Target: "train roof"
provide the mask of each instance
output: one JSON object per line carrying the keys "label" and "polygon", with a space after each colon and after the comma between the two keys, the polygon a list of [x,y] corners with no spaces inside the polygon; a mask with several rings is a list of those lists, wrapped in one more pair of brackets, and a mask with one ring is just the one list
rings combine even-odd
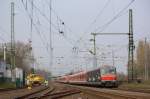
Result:
{"label": "train roof", "polygon": [[108,65],[104,65],[99,68],[117,68],[114,66]]}
{"label": "train roof", "polygon": [[71,75],[68,76],[71,76],[84,74],[87,72],[85,71],[81,71],[83,72],[78,72]]}
{"label": "train roof", "polygon": [[116,68],[116,67],[109,65],[103,65],[101,66],[96,68],[96,69],[89,70],[86,72],[89,72],[97,70],[103,68]]}
{"label": "train roof", "polygon": [[64,77],[77,75],[84,74],[88,72],[90,72],[98,70],[102,68],[116,68],[116,67],[109,65],[104,65],[100,67],[98,67],[98,68],[86,71],[80,71],[68,74],[64,75],[58,78],[64,78]]}

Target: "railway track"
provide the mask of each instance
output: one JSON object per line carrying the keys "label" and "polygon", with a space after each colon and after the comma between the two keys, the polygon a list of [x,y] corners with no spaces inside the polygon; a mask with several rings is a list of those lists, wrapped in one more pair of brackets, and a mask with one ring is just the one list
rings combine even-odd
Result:
{"label": "railway track", "polygon": [[51,87],[53,88],[47,87],[45,88],[37,91],[35,92],[34,92],[24,95],[17,97],[14,98],[17,99],[45,99],[50,98],[51,99],[55,99],[70,95],[79,93],[82,91],[75,89],[71,89],[73,88],[69,89],[68,88],[66,89],[67,88],[62,88],[62,89],[55,86]]}
{"label": "railway track", "polygon": [[42,88],[39,90],[33,91],[35,92],[30,92],[30,93],[19,96],[15,97],[15,99],[35,99],[37,97],[41,97],[41,96],[49,93],[53,91],[54,89],[55,88],[45,87],[43,88]]}
{"label": "railway track", "polygon": [[100,97],[95,99],[150,99],[149,96],[150,98],[150,94],[146,93],[136,92],[125,91],[121,90],[117,90],[102,88],[85,87],[81,86],[67,85],[68,86],[79,89],[81,92],[92,96],[95,96]]}
{"label": "railway track", "polygon": [[7,91],[0,92],[0,99],[14,99],[18,97],[18,98],[25,95],[36,92],[36,91],[46,88],[45,86],[37,86],[35,87],[34,87],[30,90],[26,88],[20,89],[11,90]]}
{"label": "railway track", "polygon": [[[52,83],[51,86],[46,86],[48,87],[42,86],[36,87],[31,90],[27,90],[27,89],[21,92],[22,91],[16,91],[12,92],[12,94],[16,94],[13,92],[19,92],[17,93],[19,94],[14,97],[12,97],[14,95],[11,95],[11,98],[16,99],[79,99],[77,98],[82,99],[149,99],[150,95],[150,94],[147,93],[135,92],[126,91],[117,89],[117,90],[105,88],[97,88],[93,87],[81,86],[72,85],[56,83]],[[7,94],[11,92],[11,91],[8,91]],[[7,99],[5,98],[0,98],[3,99]],[[9,99],[11,99],[10,98],[6,98]]]}
{"label": "railway track", "polygon": [[37,99],[42,99],[46,98],[55,99],[62,98],[62,97],[74,94],[76,94],[82,92],[80,90],[72,89],[71,90],[67,90],[53,93],[49,94],[47,94]]}
{"label": "railway track", "polygon": [[3,92],[16,90],[27,88],[26,87],[22,87],[20,88],[4,88],[0,89],[0,92]]}
{"label": "railway track", "polygon": [[137,92],[146,93],[150,93],[150,89],[146,89],[136,88],[132,89],[134,88],[114,88],[114,90],[121,90],[126,91]]}
{"label": "railway track", "polygon": [[[138,98],[134,96],[130,96],[122,94],[114,93],[116,94],[105,91],[100,91],[102,92],[98,91],[92,91],[92,92],[88,90],[89,91],[84,91],[86,90],[82,91],[85,92],[89,94],[91,94],[95,96],[99,97],[103,99],[136,99]],[[140,97],[139,99],[141,99]]]}

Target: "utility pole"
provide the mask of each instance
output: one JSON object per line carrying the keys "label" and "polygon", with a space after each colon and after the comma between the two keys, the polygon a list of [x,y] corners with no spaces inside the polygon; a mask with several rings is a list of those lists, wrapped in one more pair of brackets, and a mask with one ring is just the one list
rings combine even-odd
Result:
{"label": "utility pole", "polygon": [[35,64],[33,63],[35,63],[33,58],[32,45],[32,41],[33,27],[33,18],[34,18],[33,14],[33,10],[34,6],[33,8],[34,4],[34,0],[32,0],[31,3],[31,16],[30,23],[31,21],[30,28],[30,38],[29,43],[31,48],[29,49],[31,50],[30,53],[31,60],[31,64],[33,67],[33,73],[35,73]]}
{"label": "utility pole", "polygon": [[130,9],[129,12],[129,47],[128,51],[129,49],[128,55],[129,53],[128,58],[128,82],[134,81],[135,77],[133,76],[135,76],[134,65],[134,46],[133,33],[133,26],[132,13],[132,9]]}
{"label": "utility pole", "polygon": [[31,23],[30,30],[31,28],[30,32],[31,30],[30,38],[30,42],[32,42],[32,37],[33,25],[33,7],[34,3],[33,0],[31,2],[31,20],[30,18]]}
{"label": "utility pole", "polygon": [[94,44],[94,55],[96,55],[96,34],[93,34],[94,38],[93,40]]}
{"label": "utility pole", "polygon": [[95,69],[97,67],[97,63],[96,50],[96,34],[94,33],[92,33],[93,37],[94,38],[90,41],[93,41],[93,46],[94,44],[93,48],[94,50],[92,54],[93,54],[93,64]]}
{"label": "utility pole", "polygon": [[14,12],[14,2],[11,2],[11,69],[14,69],[15,67],[15,40],[14,27],[14,17],[15,13]]}
{"label": "utility pole", "polygon": [[49,41],[50,45],[50,64],[49,62],[50,68],[51,68],[53,64],[53,54],[52,41],[52,34],[51,27],[52,21],[51,23],[52,19],[51,21],[52,17],[52,12],[51,14],[52,6],[52,0],[50,0],[49,3],[49,12],[50,10],[49,15],[50,19],[49,24],[50,25],[49,30],[50,28],[49,33],[49,37],[50,43]]}
{"label": "utility pole", "polygon": [[6,46],[5,42],[3,46],[4,50],[3,48],[4,52],[4,61],[6,64]]}
{"label": "utility pole", "polygon": [[113,66],[115,66],[115,62],[114,57],[115,59],[114,54],[114,50],[112,48],[112,56]]}
{"label": "utility pole", "polygon": [[145,56],[144,54],[145,58],[145,65],[144,63],[145,67],[145,80],[148,80],[148,72],[147,59],[147,38],[145,38]]}

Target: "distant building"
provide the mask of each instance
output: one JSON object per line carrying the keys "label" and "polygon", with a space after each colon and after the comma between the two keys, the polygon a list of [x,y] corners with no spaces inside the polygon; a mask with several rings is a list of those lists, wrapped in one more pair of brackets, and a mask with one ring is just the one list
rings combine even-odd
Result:
{"label": "distant building", "polygon": [[0,61],[0,77],[11,78],[11,70],[10,65],[5,63],[4,61]]}
{"label": "distant building", "polygon": [[6,74],[5,75],[6,71],[6,63],[2,61],[0,61],[0,77],[4,77]]}

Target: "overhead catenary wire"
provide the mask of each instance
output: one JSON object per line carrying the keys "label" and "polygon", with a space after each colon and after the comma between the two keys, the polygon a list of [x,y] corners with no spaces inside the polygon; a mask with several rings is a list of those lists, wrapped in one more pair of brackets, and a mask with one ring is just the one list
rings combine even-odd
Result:
{"label": "overhead catenary wire", "polygon": [[[43,38],[42,37],[40,32],[35,23],[34,22],[32,23],[36,30],[43,44],[43,46],[44,44],[47,52],[48,52],[47,44],[45,43]],[[31,16],[27,9],[26,10],[25,5],[22,1],[23,6],[25,9],[29,18],[31,19]]]}
{"label": "overhead catenary wire", "polygon": [[5,29],[0,26],[0,30],[3,36],[5,33],[8,37],[9,35],[7,34],[9,34]]}
{"label": "overhead catenary wire", "polygon": [[97,19],[101,17],[104,11],[107,7],[109,4],[111,0],[107,0],[107,1],[104,6],[97,15],[94,19],[89,25],[85,31],[86,34],[87,30],[89,30],[97,21]]}
{"label": "overhead catenary wire", "polygon": [[[49,18],[38,8],[34,3],[33,5],[38,12],[49,22]],[[76,41],[74,41],[71,39],[70,39],[65,35],[62,36],[64,37],[66,41],[68,41],[71,45],[76,46],[74,42]],[[58,20],[59,18],[59,21],[63,23],[62,19],[57,15],[54,9],[52,9],[53,12],[56,16]],[[57,30],[60,32],[60,28],[55,25],[52,23],[52,26]],[[70,32],[71,30],[71,29],[67,27]],[[62,25],[66,27],[66,25],[64,24]],[[46,3],[48,4],[48,2]],[[48,5],[48,6],[49,6],[50,5]]]}
{"label": "overhead catenary wire", "polygon": [[121,16],[122,16],[122,14],[132,3],[136,0],[130,0],[132,1],[128,3],[130,4],[128,4],[120,11],[110,20],[105,24],[95,29],[94,31],[98,31],[99,29],[104,28],[100,31],[102,32],[105,28],[106,30],[106,26],[107,27],[114,21]]}
{"label": "overhead catenary wire", "polygon": [[[106,26],[107,27],[113,22],[121,16],[124,15],[122,13],[136,0],[130,0],[132,1],[127,4],[129,5],[127,5],[120,11],[110,20],[105,24],[103,26],[99,27],[94,30],[95,32],[102,28],[103,29],[99,32],[102,32],[105,28],[106,30]],[[82,36],[76,41],[76,44],[82,41],[83,44],[85,42],[82,40],[85,34],[85,31]]]}
{"label": "overhead catenary wire", "polygon": [[[44,40],[43,40],[39,30],[34,22],[33,25],[35,28],[37,32],[40,37],[42,42],[46,47],[46,49],[48,51],[47,47],[48,49],[48,43],[47,46],[46,45],[44,42]],[[35,9],[38,7],[35,8],[35,4],[33,4],[34,9],[38,11],[39,13],[40,11],[40,13],[44,18],[45,19],[48,21],[49,21],[49,19],[43,12],[38,9],[39,10]],[[65,39],[66,40],[72,45],[73,44],[72,40],[69,39],[65,36],[63,36]],[[57,30],[60,29],[56,27],[58,26],[55,26],[52,22],[52,26]],[[27,10],[28,9],[24,9],[26,10],[28,15],[29,17],[30,18],[31,18],[30,14]],[[69,42],[69,40],[70,40],[70,41]]]}
{"label": "overhead catenary wire", "polygon": [[91,25],[94,25],[99,17],[101,17],[101,16],[103,13],[105,9],[106,9],[110,2],[110,0],[107,0],[106,4],[104,6],[97,15],[94,20],[90,23],[88,27],[78,40],[75,42],[78,43],[82,40],[84,36],[87,32],[87,30],[91,29],[89,28],[93,26]]}
{"label": "overhead catenary wire", "polygon": [[[125,45],[118,47],[120,48],[113,49],[114,52],[118,52],[122,50],[123,49],[125,49],[123,48],[129,46],[127,45],[123,46]],[[102,52],[106,54],[104,55],[111,53],[109,52]],[[133,41],[136,42],[138,42],[138,40]],[[100,55],[101,55],[101,54],[100,53]],[[127,57],[127,56],[126,55],[126,57]]]}
{"label": "overhead catenary wire", "polygon": [[[130,4],[129,2],[129,6],[128,4],[124,9],[123,7],[123,11],[122,9],[116,16],[113,16],[115,17],[106,24],[104,24],[101,28],[102,28],[101,32],[102,31],[110,24],[115,20],[121,16],[123,15],[124,10],[125,10],[135,1],[133,0],[132,0]],[[81,41],[83,39],[80,38],[79,40]],[[100,28],[97,29],[96,28],[96,32],[98,29]],[[95,21],[94,19],[93,24]],[[85,45],[84,44],[84,46],[85,46]]]}
{"label": "overhead catenary wire", "polygon": [[[44,37],[43,42],[45,40],[46,42],[46,35],[45,37],[44,33],[41,34],[35,23],[34,24],[38,30],[41,36],[40,38],[42,38],[42,34],[43,36]],[[32,12],[31,16],[27,10],[26,10],[30,19],[32,20],[32,24],[33,22],[32,16],[34,16],[32,14],[34,13]],[[39,25],[41,25],[41,23],[38,17],[36,15],[37,21],[36,23]],[[34,7],[33,8],[34,3],[31,1],[30,2],[32,6],[32,11]],[[32,30],[32,25],[31,27],[31,32]]]}
{"label": "overhead catenary wire", "polygon": [[[39,12],[40,12],[40,13],[47,21],[48,23],[49,20],[47,16],[46,18],[46,15],[42,12],[40,11],[35,8],[34,9],[37,10]],[[66,40],[72,45],[74,43],[70,42],[73,40],[68,41],[70,40],[65,36],[63,36],[65,39]],[[58,28],[53,24],[53,25],[56,30],[60,29]],[[47,49],[49,45],[47,43]],[[35,7],[35,5],[33,6]],[[38,33],[40,33],[39,31]]]}
{"label": "overhead catenary wire", "polygon": [[1,33],[0,39],[5,42],[6,42],[6,39],[4,37],[5,33],[9,38],[9,35],[7,34],[9,34],[5,29],[0,26],[0,32],[1,30],[0,35]]}
{"label": "overhead catenary wire", "polygon": [[[59,17],[56,11],[52,8],[53,9],[51,9],[53,13],[56,17],[58,22],[57,23],[58,29],[56,29],[60,32],[59,33],[63,32],[63,36],[65,39],[67,41],[72,45],[74,46],[75,44],[74,45],[75,40],[68,38],[66,34],[66,29],[70,32],[68,33],[72,33],[72,32],[71,28],[67,26],[63,20]],[[65,30],[63,31],[59,28],[62,26],[63,26]],[[46,4],[48,4],[48,1],[46,1]],[[56,27],[56,26],[55,25],[55,27]]]}
{"label": "overhead catenary wire", "polygon": [[[106,9],[110,2],[110,0],[107,0],[107,1],[104,6],[100,11],[93,21],[92,21],[88,27],[79,39],[76,41],[75,45],[76,47],[77,43],[81,42],[83,38],[85,34],[86,34],[88,29],[91,29],[89,28],[93,26],[91,25],[94,25],[99,17],[101,17],[101,16],[103,13],[105,9]],[[86,43],[83,42],[81,43],[84,43],[84,46],[86,46]]]}
{"label": "overhead catenary wire", "polygon": [[[42,25],[38,17],[36,15],[37,19],[37,23],[39,26],[40,28]],[[48,42],[48,41],[44,32],[43,31],[41,35],[43,35],[44,40]]]}
{"label": "overhead catenary wire", "polygon": [[[50,21],[48,17],[34,4],[33,3],[33,7],[47,20],[48,23]],[[61,23],[62,25],[63,23],[63,26],[67,27],[70,32],[71,30],[71,29],[65,25],[63,21],[61,19],[56,13],[53,9],[52,10],[55,14],[57,16],[57,20],[58,18]],[[75,40],[74,42],[71,38],[70,40],[66,35],[63,35],[63,36],[66,40],[67,41],[72,45],[74,45],[74,44]],[[59,32],[60,32],[60,28],[56,26],[56,25],[51,22],[51,25]]]}
{"label": "overhead catenary wire", "polygon": [[[48,23],[49,23],[50,19],[44,14],[46,13],[43,13],[34,3],[33,6],[35,9],[36,10],[45,18]],[[57,28],[57,26],[55,24],[51,23],[52,26],[57,30],[59,30],[59,28]],[[31,1],[30,2],[31,4]]]}
{"label": "overhead catenary wire", "polygon": [[[61,31],[60,30],[60,27],[57,27],[56,25],[57,30]],[[73,44],[72,42],[71,44]],[[66,38],[67,38],[67,37],[66,36]],[[71,39],[71,41],[72,41],[72,40]],[[70,41],[69,40],[69,42],[70,42]]]}

